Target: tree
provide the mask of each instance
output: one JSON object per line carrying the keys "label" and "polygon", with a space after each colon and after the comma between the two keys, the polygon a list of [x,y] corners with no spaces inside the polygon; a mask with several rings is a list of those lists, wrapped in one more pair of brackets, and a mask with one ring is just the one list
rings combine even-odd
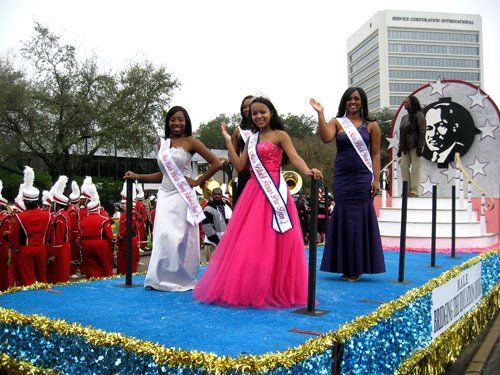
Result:
{"label": "tree", "polygon": [[388,149],[389,143],[386,138],[390,136],[390,131],[392,120],[395,114],[395,111],[390,109],[389,107],[385,107],[375,114],[376,120],[381,130],[381,168],[385,167],[390,161],[389,156],[389,151]]}
{"label": "tree", "polygon": [[90,157],[100,150],[109,151],[118,148],[140,155],[149,152],[155,147],[158,131],[157,124],[171,98],[173,90],[180,85],[162,65],[158,68],[148,61],[133,64],[116,74],[100,71],[95,56],[82,61],[77,60],[75,49],[72,45],[62,44],[59,37],[37,22],[34,37],[25,43],[20,54],[32,66],[29,74],[17,69],[7,60],[0,60],[0,127],[2,168],[21,171],[16,162],[21,151],[40,159],[54,180],[59,174],[78,175]]}
{"label": "tree", "polygon": [[225,122],[228,126],[229,133],[232,134],[235,128],[240,124],[241,118],[239,114],[234,114],[230,116],[224,114],[220,114],[216,118],[205,123],[200,124],[196,136],[200,141],[204,143],[207,148],[212,149],[226,149],[226,145],[221,133],[220,126],[221,122]]}
{"label": "tree", "polygon": [[282,116],[283,121],[287,132],[291,137],[302,138],[314,134],[315,130],[317,127],[317,120],[310,116],[303,115],[296,115],[288,113],[287,115]]}

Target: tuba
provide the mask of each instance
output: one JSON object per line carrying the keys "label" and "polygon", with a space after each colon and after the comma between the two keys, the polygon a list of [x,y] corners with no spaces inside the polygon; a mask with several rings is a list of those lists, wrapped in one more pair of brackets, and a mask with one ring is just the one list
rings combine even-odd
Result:
{"label": "tuba", "polygon": [[[208,200],[210,198],[212,190],[216,188],[220,188],[221,187],[221,183],[212,178],[210,178],[203,184],[194,188],[196,193],[203,196],[204,198]],[[197,177],[197,178],[201,176],[201,174]]]}
{"label": "tuba", "polygon": [[289,189],[291,194],[294,195],[298,193],[301,189],[303,184],[301,176],[296,172],[294,171],[282,171],[282,176],[286,183]]}

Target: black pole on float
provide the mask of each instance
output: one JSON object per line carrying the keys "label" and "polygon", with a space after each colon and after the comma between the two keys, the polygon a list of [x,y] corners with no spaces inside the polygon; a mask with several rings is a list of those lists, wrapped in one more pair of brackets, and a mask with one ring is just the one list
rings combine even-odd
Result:
{"label": "black pole on float", "polygon": [[401,216],[400,244],[399,268],[398,277],[398,283],[404,283],[405,259],[406,235],[407,215],[407,208],[408,194],[407,196],[408,182],[403,180],[402,187],[402,193]]}
{"label": "black pole on float", "polygon": [[431,267],[436,267],[436,234],[437,212],[437,185],[433,185],[432,188],[432,218],[431,241]]}
{"label": "black pole on float", "polygon": [[456,227],[456,186],[452,184],[451,191],[451,243],[451,258],[455,258],[455,243],[456,231],[455,233]]}
{"label": "black pole on float", "polygon": [[329,311],[315,309],[316,279],[316,270],[317,264],[316,260],[317,256],[317,243],[316,245],[317,229],[318,203],[318,181],[313,178],[311,180],[311,198],[310,205],[311,209],[310,216],[310,224],[309,259],[308,288],[308,292],[307,307],[292,312],[305,315],[321,316],[325,314]]}
{"label": "black pole on float", "polygon": [[137,287],[141,284],[132,284],[132,224],[133,196],[133,180],[127,178],[126,183],[126,222],[125,245],[125,269],[126,273],[125,278],[125,284],[118,284],[118,286],[123,287]]}
{"label": "black pole on float", "polygon": [[127,178],[126,187],[127,192],[126,203],[126,234],[125,238],[126,244],[126,280],[125,284],[128,286],[132,286],[132,224],[133,194],[133,180]]}

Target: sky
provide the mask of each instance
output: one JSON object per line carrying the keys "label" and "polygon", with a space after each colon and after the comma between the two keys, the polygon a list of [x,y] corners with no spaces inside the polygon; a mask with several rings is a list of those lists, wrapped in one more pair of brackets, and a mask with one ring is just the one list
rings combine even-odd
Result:
{"label": "sky", "polygon": [[118,71],[135,61],[148,60],[159,66],[164,65],[182,84],[175,92],[171,105],[183,105],[188,110],[195,129],[202,123],[208,122],[222,113],[230,114],[238,112],[243,97],[247,95],[264,95],[270,98],[280,113],[316,115],[308,103],[310,97],[314,97],[324,105],[327,118],[334,116],[341,96],[347,87],[346,41],[357,29],[377,12],[384,10],[407,10],[478,14],[482,16],[483,46],[484,90],[494,100],[500,101],[500,75],[498,71],[500,52],[497,41],[500,34],[500,0],[422,0],[409,2],[386,0],[333,1],[329,0],[254,0],[250,1],[202,0],[144,0],[140,1],[118,0],[0,0],[0,57],[19,51],[22,42],[32,38],[35,20],[62,37],[62,42],[73,44],[81,58],[95,54],[101,67],[107,70]]}

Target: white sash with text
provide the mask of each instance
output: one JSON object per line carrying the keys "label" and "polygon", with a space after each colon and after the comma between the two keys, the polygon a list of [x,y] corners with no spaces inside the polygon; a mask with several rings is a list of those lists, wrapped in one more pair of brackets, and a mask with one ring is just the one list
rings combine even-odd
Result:
{"label": "white sash with text", "polygon": [[365,165],[372,174],[372,180],[373,178],[373,169],[371,156],[369,151],[362,137],[357,129],[347,117],[338,117],[337,119],[348,137],[354,148],[358,154]]}
{"label": "white sash with text", "polygon": [[173,160],[170,151],[170,140],[168,137],[163,143],[162,139],[162,146],[160,150],[160,159],[172,183],[188,206],[187,220],[192,226],[194,223],[198,224],[204,220],[205,216],[193,189],[186,180],[184,176]]}
{"label": "white sash with text", "polygon": [[251,136],[252,132],[251,130],[247,129],[242,129],[241,127],[237,127],[239,128],[239,132],[245,144],[247,143],[249,137]]}
{"label": "white sash with text", "polygon": [[257,154],[257,146],[259,133],[254,133],[249,137],[248,146],[248,153],[250,162],[255,175],[266,197],[270,203],[273,209],[273,229],[281,233],[284,233],[293,227],[290,217],[287,210],[288,188],[286,183],[280,173],[279,187],[277,188],[267,170]]}

